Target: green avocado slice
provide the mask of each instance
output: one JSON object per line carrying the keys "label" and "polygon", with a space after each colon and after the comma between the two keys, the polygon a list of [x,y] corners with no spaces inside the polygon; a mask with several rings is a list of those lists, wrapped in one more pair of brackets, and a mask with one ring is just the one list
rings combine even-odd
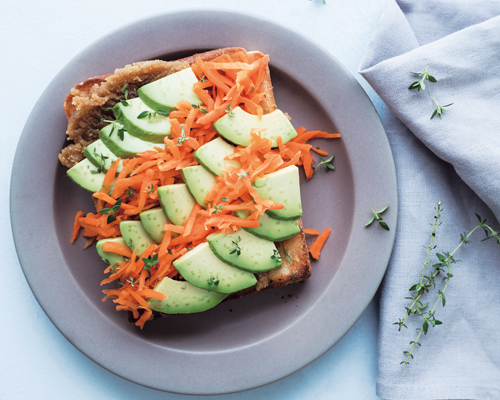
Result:
{"label": "green avocado slice", "polygon": [[99,240],[96,244],[96,250],[99,255],[107,265],[112,265],[121,262],[125,261],[125,257],[121,255],[114,253],[106,252],[102,250],[104,243],[108,242],[112,242],[124,245],[126,244],[125,240],[121,237],[117,237],[115,238],[107,238]]}
{"label": "green avocado slice", "polygon": [[68,178],[69,177],[76,183],[83,188],[94,193],[100,191],[104,180],[105,174],[99,170],[99,167],[97,167],[88,159],[84,159],[66,171]]}
{"label": "green avocado slice", "polygon": [[232,293],[252,286],[256,284],[257,280],[252,273],[234,267],[222,261],[213,253],[208,244],[205,242],[197,246],[183,256],[172,263],[182,276],[182,277],[195,286],[212,291],[223,293]]}
{"label": "green avocado slice", "polygon": [[266,130],[260,131],[260,135],[264,138],[269,138],[272,142],[272,147],[277,147],[277,137],[281,136],[284,144],[293,138],[297,136],[297,133],[288,119],[281,110],[275,110],[268,114],[263,115],[259,120],[258,116],[250,114],[238,107],[237,107],[213,123],[213,127],[221,136],[235,144],[246,146],[250,143],[251,139],[250,133],[252,129],[257,129],[266,128]]}
{"label": "green avocado slice", "polygon": [[154,299],[148,300],[152,310],[168,314],[184,314],[202,312],[214,307],[227,297],[227,294],[220,293],[199,288],[186,281],[178,281],[165,277],[157,284],[154,290],[167,296],[166,300],[161,301]]}
{"label": "green avocado slice", "polygon": [[191,194],[186,184],[173,184],[159,187],[157,191],[161,205],[167,217],[173,224],[181,226],[189,216],[196,203],[196,201]]}
{"label": "green avocado slice", "polygon": [[99,136],[106,147],[118,157],[125,158],[131,158],[136,157],[138,153],[145,151],[152,150],[156,151],[155,147],[164,148],[163,144],[148,142],[142,140],[131,135],[127,132],[119,129],[122,125],[116,122],[106,126],[99,131]]}
{"label": "green avocado slice", "polygon": [[[101,139],[93,142],[86,147],[83,151],[83,155],[93,163],[97,167],[106,172],[117,159],[117,156],[107,148],[104,144]],[[118,165],[116,173],[119,173],[123,167],[123,160],[121,160]]]}
{"label": "green avocado slice", "polygon": [[[260,226],[256,228],[242,228],[245,230],[261,238],[275,242],[283,241],[292,237],[299,233],[301,231],[298,220],[281,220],[275,219],[264,213],[258,220]],[[234,213],[240,218],[248,218],[250,213],[246,211],[238,211]]]}
{"label": "green avocado slice", "polygon": [[229,155],[234,153],[235,146],[232,145],[223,140],[223,139],[219,137],[205,144],[199,148],[193,153],[193,157],[204,167],[213,174],[220,176],[222,176],[222,170],[227,167],[241,168],[241,163],[236,160],[225,160],[224,158]]}
{"label": "green avocado slice", "polygon": [[167,217],[164,212],[162,208],[154,208],[144,211],[139,214],[141,222],[145,230],[154,241],[158,244],[162,242],[165,232],[165,226],[168,222]]}
{"label": "green avocado slice", "polygon": [[261,198],[264,198],[278,204],[283,204],[284,208],[280,210],[268,210],[265,212],[274,218],[284,220],[292,220],[301,218],[302,210],[300,192],[300,184],[299,171],[297,167],[293,165],[264,176],[255,180],[253,184]]}
{"label": "green avocado slice", "polygon": [[122,236],[125,241],[127,246],[133,251],[136,250],[136,254],[140,255],[152,244],[156,244],[155,242],[149,235],[142,225],[141,221],[121,221],[120,224],[120,229]]}
{"label": "green avocado slice", "polygon": [[[118,102],[112,109],[117,121],[123,124],[126,131],[133,136],[148,142],[159,143],[163,143],[165,137],[170,135],[170,124],[168,116],[159,114],[149,107],[139,98],[135,98],[122,102]],[[166,114],[165,109],[160,111]],[[141,118],[137,117],[144,116]]]}
{"label": "green avocado slice", "polygon": [[138,95],[146,105],[155,110],[159,109],[163,109],[169,112],[175,109],[175,104],[181,100],[186,100],[193,104],[203,104],[199,98],[193,91],[193,85],[199,81],[190,67],[145,85],[138,89]]}
{"label": "green avocado slice", "polygon": [[214,175],[202,166],[200,165],[183,168],[181,171],[181,174],[189,190],[193,196],[200,206],[207,209],[207,204],[205,203],[205,199],[208,193],[217,182]]}
{"label": "green avocado slice", "polygon": [[260,238],[244,230],[230,234],[215,233],[208,236],[207,240],[213,253],[223,261],[238,268],[254,273],[265,272],[282,266],[281,258],[276,256],[278,251],[274,242]]}

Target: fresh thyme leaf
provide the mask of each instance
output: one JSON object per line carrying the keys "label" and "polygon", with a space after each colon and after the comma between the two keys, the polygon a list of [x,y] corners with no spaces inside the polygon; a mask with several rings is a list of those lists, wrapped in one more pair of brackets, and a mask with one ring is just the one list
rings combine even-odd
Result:
{"label": "fresh thyme leaf", "polygon": [[241,238],[239,235],[238,238],[236,240],[232,240],[232,242],[235,246],[235,248],[229,253],[232,254],[236,253],[237,256],[240,256],[241,254],[241,248],[239,246],[240,241],[241,243]]}
{"label": "fresh thyme leaf", "polygon": [[200,73],[199,78],[199,80],[202,82],[207,82],[208,80],[205,75],[201,75]]}
{"label": "fresh thyme leaf", "polygon": [[146,189],[146,193],[148,194],[150,193],[154,193],[155,189],[154,190],[154,185],[152,182]]}
{"label": "fresh thyme leaf", "polygon": [[177,138],[177,146],[181,146],[184,142],[188,140],[185,135],[184,126],[181,126],[181,137]]}
{"label": "fresh thyme leaf", "polygon": [[115,203],[111,208],[104,208],[100,210],[99,211],[100,214],[108,215],[107,220],[107,224],[109,224],[115,220],[116,218],[115,214],[118,212],[121,206],[121,199],[118,199]]}
{"label": "fresh thyme leaf", "polygon": [[120,103],[124,106],[129,106],[129,104],[126,100],[122,99],[120,99]]}
{"label": "fresh thyme leaf", "polygon": [[104,183],[101,187],[103,188],[101,189],[107,191],[108,196],[111,192],[111,188],[112,190],[111,184],[109,185],[104,185]]}
{"label": "fresh thyme leaf", "polygon": [[236,174],[238,175],[238,180],[242,179],[244,176],[248,176],[250,172],[249,171],[245,173],[240,173]]}
{"label": "fresh thyme leaf", "polygon": [[211,277],[207,280],[208,284],[208,291],[210,292],[213,288],[218,286],[219,285],[219,281],[218,277],[210,276]]}
{"label": "fresh thyme leaf", "polygon": [[143,268],[147,271],[148,275],[148,278],[151,279],[151,276],[150,271],[153,266],[161,262],[158,259],[158,254],[156,254],[152,256],[150,255],[146,258],[142,258],[143,263],[144,261],[144,266]]}
{"label": "fresh thyme leaf", "polygon": [[279,252],[279,250],[275,249],[273,250],[273,254],[270,258],[278,262],[281,262],[282,260],[282,258]]}
{"label": "fresh thyme leaf", "polygon": [[377,230],[379,226],[380,227],[388,231],[390,230],[390,229],[386,222],[384,222],[382,217],[379,216],[388,209],[389,205],[387,205],[381,210],[377,212],[375,212],[373,208],[369,206],[373,214],[372,218],[365,224],[365,228],[372,224],[376,219],[378,223]]}
{"label": "fresh thyme leaf", "polygon": [[113,275],[115,273],[120,269],[120,267],[118,263],[116,263],[111,266],[110,271]]}
{"label": "fresh thyme leaf", "polygon": [[291,258],[284,247],[283,248],[284,254],[287,261],[287,262],[291,262]]}
{"label": "fresh thyme leaf", "polygon": [[233,110],[231,106],[232,105],[228,105],[225,110],[226,113],[228,113],[229,117],[233,118],[235,115]]}
{"label": "fresh thyme leaf", "polygon": [[453,105],[453,103],[448,104],[443,106],[439,105],[435,99],[434,98],[432,99],[436,105],[436,108],[433,113],[430,119],[433,119],[436,114],[440,116],[441,119],[445,110],[446,111],[444,108]]}
{"label": "fresh thyme leaf", "polygon": [[135,200],[137,199],[136,193],[136,189],[135,189],[130,186],[126,189],[126,192],[128,195],[129,196],[133,195]]}
{"label": "fresh thyme leaf", "polygon": [[126,85],[125,83],[121,89],[122,93],[123,92],[127,89],[128,85],[128,82]]}
{"label": "fresh thyme leaf", "polygon": [[222,200],[220,201],[226,202],[229,200],[225,197],[220,199]]}
{"label": "fresh thyme leaf", "polygon": [[428,66],[426,66],[425,71],[421,73],[419,72],[411,72],[412,74],[420,76],[422,78],[418,81],[416,81],[411,84],[408,89],[410,90],[417,89],[417,91],[424,90],[425,90],[425,85],[424,81],[427,80],[434,83],[438,81],[432,76],[428,73]]}
{"label": "fresh thyme leaf", "polygon": [[138,283],[136,279],[135,281],[132,276],[130,276],[128,277],[130,278],[125,281],[130,284],[133,288],[134,286],[134,285]]}
{"label": "fresh thyme leaf", "polygon": [[147,115],[150,115],[150,112],[148,111],[142,111],[137,117],[137,119],[143,119],[149,116]]}
{"label": "fresh thyme leaf", "polygon": [[318,165],[314,167],[314,171],[313,174],[315,174],[318,169],[322,166],[323,166],[326,171],[330,170],[334,170],[335,168],[333,164],[333,161],[334,157],[332,154],[332,156],[325,160],[324,160],[322,156],[320,156],[320,162]]}
{"label": "fresh thyme leaf", "polygon": [[217,206],[218,205],[214,205],[214,211],[212,211],[212,214],[217,214],[222,211],[223,205]]}

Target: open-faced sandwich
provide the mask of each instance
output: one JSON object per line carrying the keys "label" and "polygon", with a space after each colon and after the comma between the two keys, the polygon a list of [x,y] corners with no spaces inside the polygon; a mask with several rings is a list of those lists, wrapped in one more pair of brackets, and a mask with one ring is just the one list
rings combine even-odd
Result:
{"label": "open-faced sandwich", "polygon": [[[59,159],[68,169],[67,174],[75,182],[92,193],[97,212],[77,212],[74,223],[73,243],[80,233],[88,239],[87,246],[96,241],[97,251],[106,264],[104,284],[115,284],[115,288],[104,290],[105,298],[115,301],[117,310],[125,310],[138,327],[158,315],[200,312],[213,307],[225,299],[235,298],[305,280],[311,275],[309,252],[316,259],[329,233],[303,229],[298,166],[303,166],[307,179],[314,173],[312,151],[324,156],[329,154],[306,143],[314,137],[332,138],[340,135],[292,127],[288,116],[276,107],[268,65],[269,57],[259,52],[248,52],[241,48],[224,48],[169,62],[159,60],[140,62],[117,69],[114,73],[89,79],[73,88],[65,101],[64,107],[68,121],[67,134],[72,143],[61,151]],[[308,252],[304,232],[320,235]]]}

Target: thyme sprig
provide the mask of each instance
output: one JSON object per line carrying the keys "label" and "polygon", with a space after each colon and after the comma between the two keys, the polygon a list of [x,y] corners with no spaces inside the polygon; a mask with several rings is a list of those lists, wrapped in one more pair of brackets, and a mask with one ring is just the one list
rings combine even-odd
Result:
{"label": "thyme sprig", "polygon": [[390,229],[386,222],[382,220],[384,219],[379,215],[383,213],[388,209],[389,205],[386,205],[383,209],[377,212],[370,206],[369,207],[373,214],[372,218],[365,224],[365,228],[372,224],[376,219],[378,223],[377,230],[379,226],[380,227],[384,229],[389,231]]}
{"label": "thyme sprig", "polygon": [[209,279],[207,280],[208,284],[208,290],[210,293],[210,291],[218,286],[220,282],[218,277],[215,277],[211,275]]}
{"label": "thyme sprig", "polygon": [[110,137],[117,128],[117,135],[119,138],[119,139],[123,141],[124,139],[124,134],[125,130],[124,125],[123,125],[116,121],[118,120],[112,121],[113,120],[108,120],[103,117],[102,119],[101,117],[101,122],[107,122],[112,124],[112,127],[108,135]]}
{"label": "thyme sprig", "polygon": [[410,90],[417,89],[417,91],[424,90],[426,86],[425,85],[424,81],[427,80],[434,83],[437,82],[436,78],[429,74],[428,71],[429,66],[426,66],[425,71],[421,73],[419,72],[411,72],[412,74],[417,75],[421,77],[421,79],[412,83],[409,87]]}
{"label": "thyme sprig", "polygon": [[158,109],[153,112],[148,111],[146,110],[141,112],[137,117],[137,119],[143,119],[147,118],[150,120],[151,118],[155,119],[157,115],[168,116],[169,114],[170,113],[166,110],[162,109]]}
{"label": "thyme sprig", "polygon": [[441,105],[437,103],[437,102],[434,98],[432,99],[436,105],[436,108],[433,113],[430,119],[433,119],[436,114],[437,114],[442,118],[444,110],[444,108],[453,105],[453,103],[452,103],[442,106]]}
{"label": "thyme sprig", "polygon": [[331,170],[335,170],[333,163],[334,156],[333,155],[327,159],[323,159],[322,155],[321,157],[320,155],[320,161],[314,168],[313,176],[317,171],[317,170],[321,168],[323,166],[326,171]]}
{"label": "thyme sprig", "polygon": [[124,92],[124,95],[125,99],[120,99],[120,103],[124,106],[129,106],[129,103],[127,102],[129,93],[128,88],[127,90],[128,84],[125,84],[121,89],[122,92]]}
{"label": "thyme sprig", "polygon": [[[440,200],[437,205],[433,223],[430,223],[433,227],[429,246],[424,246],[427,250],[426,259],[424,263],[424,268],[418,283],[411,286],[409,291],[413,292],[410,297],[405,298],[413,301],[409,307],[405,307],[406,311],[404,317],[393,324],[398,326],[398,331],[403,327],[407,328],[405,321],[410,315],[415,314],[419,315],[423,320],[421,328],[417,328],[418,334],[415,340],[410,342],[410,350],[402,352],[406,355],[406,359],[400,364],[409,364],[409,360],[414,358],[413,352],[417,345],[421,346],[419,340],[422,334],[427,335],[429,326],[434,327],[443,323],[435,317],[437,306],[441,301],[443,308],[446,304],[445,292],[453,275],[450,267],[461,260],[454,259],[454,254],[465,244],[472,243],[469,239],[474,232],[481,227],[484,231],[486,236],[481,242],[495,237],[498,244],[500,244],[500,232],[498,232],[486,224],[486,219],[482,219],[477,213],[475,214],[479,222],[469,233],[465,232],[460,235],[460,242],[452,252],[436,253],[437,263],[433,264],[434,272],[426,276],[426,270],[430,263],[430,254],[436,247],[434,243],[437,228],[442,223],[438,221],[441,217],[442,203]],[[422,303],[421,298],[425,293],[429,293],[430,289],[436,287],[436,279],[439,274],[444,274],[443,280],[446,282],[444,288],[437,290],[437,298],[430,310],[424,311],[429,305],[429,302]]]}
{"label": "thyme sprig", "polygon": [[107,220],[107,224],[109,224],[115,220],[116,219],[115,214],[120,210],[121,204],[121,199],[118,199],[111,208],[104,208],[98,211],[98,213],[106,215],[108,215]]}
{"label": "thyme sprig", "polygon": [[240,256],[241,254],[241,249],[239,246],[240,241],[241,243],[241,238],[239,235],[236,240],[232,240],[232,242],[235,246],[235,248],[229,253],[232,254],[236,253],[237,256]]}
{"label": "thyme sprig", "polygon": [[154,254],[153,256],[150,255],[146,258],[142,258],[143,263],[144,261],[144,266],[143,268],[147,271],[148,275],[148,278],[151,279],[151,276],[150,271],[153,266],[161,262],[158,259],[158,254]]}

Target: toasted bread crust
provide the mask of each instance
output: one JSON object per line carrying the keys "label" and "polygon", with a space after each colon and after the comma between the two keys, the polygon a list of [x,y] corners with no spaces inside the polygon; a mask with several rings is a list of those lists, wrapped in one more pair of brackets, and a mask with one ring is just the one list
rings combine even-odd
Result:
{"label": "toasted bread crust", "polygon": [[[223,54],[234,55],[241,52],[246,53],[245,49],[234,47],[214,50],[203,53],[195,54],[189,57],[170,62],[158,60],[140,62],[132,64],[116,70],[112,73],[91,78],[77,85],[64,100],[64,109],[68,122],[67,135],[74,143],[67,146],[60,152],[59,159],[66,167],[71,168],[84,158],[82,153],[84,148],[94,141],[98,139],[98,132],[108,123],[100,121],[104,117],[108,120],[113,114],[109,111],[103,111],[107,108],[111,107],[126,96],[121,90],[126,83],[129,98],[137,97],[137,90],[141,86],[186,68],[198,60],[209,61],[218,57]],[[263,82],[262,87],[265,97],[261,104],[266,114],[277,108],[275,102],[268,68],[266,76]]]}
{"label": "toasted bread crust", "polygon": [[[104,108],[110,107],[125,97],[121,89],[126,83],[130,98],[137,97],[137,89],[142,85],[153,81],[188,67],[199,59],[209,61],[218,57],[223,54],[234,55],[241,52],[248,53],[244,49],[235,47],[214,50],[169,62],[159,60],[139,62],[117,70],[113,73],[91,78],[77,85],[65,99],[64,108],[68,121],[67,138],[75,142],[62,150],[59,158],[64,165],[71,167],[83,159],[82,151],[89,144],[98,139],[98,132],[106,123],[99,121],[104,116],[111,116],[111,113],[105,114]],[[261,291],[280,288],[289,284],[305,280],[312,274],[307,246],[302,228],[302,223],[299,219],[301,232],[289,239],[276,243],[282,257],[282,267],[270,271],[256,274],[257,282],[255,286],[234,293],[227,297],[224,301],[240,298]],[[269,68],[262,84],[262,89],[265,94],[264,100],[260,103],[266,115],[277,108],[274,97]],[[167,315],[154,311],[151,319]],[[130,311],[127,316],[131,322],[135,321]],[[285,256],[285,250],[290,260]]]}

